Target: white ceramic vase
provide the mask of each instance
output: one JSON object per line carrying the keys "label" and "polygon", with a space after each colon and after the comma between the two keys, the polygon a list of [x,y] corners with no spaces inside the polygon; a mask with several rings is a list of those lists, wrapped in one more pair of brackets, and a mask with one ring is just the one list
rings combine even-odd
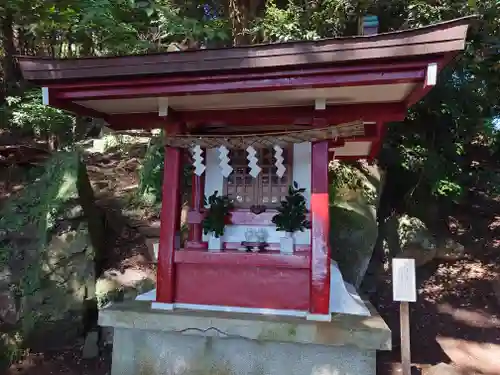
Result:
{"label": "white ceramic vase", "polygon": [[209,236],[208,243],[208,250],[212,252],[220,252],[222,249],[222,237],[218,237],[217,239],[213,233]]}
{"label": "white ceramic vase", "polygon": [[285,237],[281,237],[280,240],[280,253],[283,254],[290,255],[294,253],[294,234],[290,232],[285,232]]}
{"label": "white ceramic vase", "polygon": [[159,244],[159,242],[157,242],[152,245],[153,249],[153,254],[154,258],[153,260],[156,264],[158,261]]}

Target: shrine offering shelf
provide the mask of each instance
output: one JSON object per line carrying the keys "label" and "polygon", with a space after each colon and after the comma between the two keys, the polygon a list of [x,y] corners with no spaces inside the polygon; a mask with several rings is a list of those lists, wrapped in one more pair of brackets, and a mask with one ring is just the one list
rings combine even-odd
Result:
{"label": "shrine offering shelf", "polygon": [[274,251],[259,253],[251,253],[234,250],[226,250],[219,252],[211,252],[206,250],[192,249],[183,249],[175,252],[175,263],[186,264],[220,265],[241,266],[268,267],[280,268],[301,269],[310,269],[310,256],[308,252],[302,252],[291,255],[285,255]]}
{"label": "shrine offering shelf", "polygon": [[[294,254],[305,253],[303,252],[310,253],[311,249],[311,245],[307,244],[295,244],[294,249]],[[242,247],[241,242],[224,242],[224,251],[231,250],[237,250]],[[266,247],[266,252],[275,253],[280,251],[280,243],[269,243]],[[250,243],[253,245],[258,245],[258,243]]]}

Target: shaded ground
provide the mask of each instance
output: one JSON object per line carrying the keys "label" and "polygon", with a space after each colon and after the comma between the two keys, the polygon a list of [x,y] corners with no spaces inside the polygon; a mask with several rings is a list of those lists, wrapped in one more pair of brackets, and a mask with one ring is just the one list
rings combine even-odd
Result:
{"label": "shaded ground", "polygon": [[[499,300],[495,293],[500,291],[494,284],[500,280],[500,209],[497,216],[494,212],[477,214],[467,209],[456,217],[456,222],[466,224],[467,227],[458,238],[466,247],[468,258],[457,262],[429,264],[417,271],[417,282],[419,286],[418,302],[411,305],[411,328],[412,360],[414,364],[422,366],[450,361],[436,341],[436,337],[443,337],[466,341],[461,346],[477,343],[488,343],[500,345],[500,311]],[[399,334],[399,305],[392,301],[390,281],[384,279],[381,291],[373,300],[379,311],[393,331],[394,348],[392,352],[379,353],[379,375],[393,374],[390,369],[400,361]],[[488,356],[493,356],[498,347],[492,347]],[[492,201],[488,207],[494,206],[498,207],[498,202]],[[468,361],[475,362],[472,357]]]}
{"label": "shaded ground", "polygon": [[[467,259],[447,264],[429,264],[418,270],[419,300],[411,308],[412,359],[414,363],[422,366],[450,361],[436,342],[436,337],[441,336],[478,342],[500,343],[500,312],[492,281],[499,279],[500,265],[500,215],[499,202],[484,200],[459,209],[451,222],[459,242],[464,244],[469,255]],[[118,154],[88,157],[89,174],[98,195],[100,205],[105,208],[118,235],[115,244],[106,256],[106,267],[123,270],[128,268],[154,270],[149,261],[143,237],[130,224],[130,220],[122,220],[120,213],[124,205],[130,206],[130,198],[138,183],[137,172],[141,150],[135,150],[125,158]],[[99,358],[92,360],[81,360],[81,344],[63,349],[30,354],[25,360],[11,368],[8,374],[37,375],[62,374],[69,375],[108,375],[110,368],[110,351],[105,349]],[[392,301],[390,279],[382,279],[378,294],[373,299],[374,304],[393,331],[394,351],[379,353],[379,375],[396,374],[390,369],[399,363],[399,306]],[[155,212],[133,208],[126,213],[135,220],[142,217],[145,221],[156,220]]]}
{"label": "shaded ground", "polygon": [[145,148],[142,144],[135,147],[129,147],[125,156],[122,152],[111,152],[103,155],[99,154],[87,155],[86,160],[88,174],[95,192],[97,203],[106,214],[110,232],[114,233],[116,237],[114,242],[115,246],[105,254],[103,268],[123,270],[129,268],[150,269],[152,267],[144,239],[131,223],[138,220],[149,222],[156,218],[156,213],[152,210],[134,205],[133,200],[139,184],[138,172],[140,161],[144,154]]}
{"label": "shaded ground", "polygon": [[31,353],[26,359],[12,366],[10,370],[4,375],[24,374],[29,375],[33,374],[42,375],[105,375],[110,373],[111,353],[110,349],[104,350],[99,358],[88,360],[81,359],[81,345],[74,345],[76,346],[63,348],[58,350],[35,353]]}

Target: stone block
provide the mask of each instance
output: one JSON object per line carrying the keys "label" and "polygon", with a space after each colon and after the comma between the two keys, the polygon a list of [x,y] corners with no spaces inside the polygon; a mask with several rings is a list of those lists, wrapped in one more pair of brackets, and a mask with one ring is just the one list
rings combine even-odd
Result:
{"label": "stone block", "polygon": [[82,351],[82,358],[85,359],[90,359],[95,358],[99,356],[99,339],[98,332],[95,331],[91,331],[86,335],[84,345]]}
{"label": "stone block", "polygon": [[225,339],[221,338],[194,336],[163,332],[129,329],[115,329],[111,375],[207,375],[303,375],[307,374],[322,375],[376,375],[376,359],[374,350],[361,350],[355,347],[343,346],[335,347],[319,345],[301,344],[266,341],[261,342],[234,337]]}
{"label": "stone block", "polygon": [[269,340],[274,341],[335,346],[355,346],[360,349],[379,350],[391,350],[391,332],[381,317],[374,310],[371,317],[342,314],[333,314],[331,323],[307,321],[303,318],[256,314],[246,314],[230,312],[219,312],[188,310],[182,310],[164,311],[152,310],[149,303],[140,301],[127,301],[122,303],[115,303],[99,311],[99,325],[117,328],[131,328],[139,330],[174,332],[181,332],[187,335],[199,335],[219,337],[238,337],[250,340],[263,341]]}
{"label": "stone block", "polygon": [[103,346],[113,345],[113,338],[114,328],[112,327],[101,327],[101,342]]}
{"label": "stone block", "polygon": [[109,306],[99,311],[99,325],[113,328],[113,346],[112,375],[307,375],[376,375],[376,350],[391,350],[391,333],[384,321],[375,312],[369,317],[340,314],[332,315],[332,322],[315,322],[300,318],[269,315],[185,310],[162,311],[151,310],[149,302],[127,301]]}

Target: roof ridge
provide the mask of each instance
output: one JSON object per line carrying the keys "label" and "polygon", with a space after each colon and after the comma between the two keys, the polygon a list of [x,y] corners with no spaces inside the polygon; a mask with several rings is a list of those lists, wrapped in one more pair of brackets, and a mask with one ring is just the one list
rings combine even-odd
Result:
{"label": "roof ridge", "polygon": [[479,15],[471,15],[435,23],[416,28],[392,31],[369,35],[357,35],[306,40],[301,40],[273,43],[264,43],[258,44],[216,48],[197,49],[193,49],[171,52],[163,51],[138,54],[103,56],[69,57],[65,58],[55,58],[44,56],[15,55],[15,58],[23,60],[58,61],[96,60],[110,59],[131,58],[145,56],[157,56],[168,55],[174,53],[180,53],[185,54],[196,53],[202,51],[220,51],[234,49],[253,49],[269,47],[269,48],[304,44],[317,44],[332,41],[364,40],[375,39],[380,39],[392,35],[413,34],[435,28],[437,29],[447,25],[458,25],[468,23],[472,20],[477,19]]}

